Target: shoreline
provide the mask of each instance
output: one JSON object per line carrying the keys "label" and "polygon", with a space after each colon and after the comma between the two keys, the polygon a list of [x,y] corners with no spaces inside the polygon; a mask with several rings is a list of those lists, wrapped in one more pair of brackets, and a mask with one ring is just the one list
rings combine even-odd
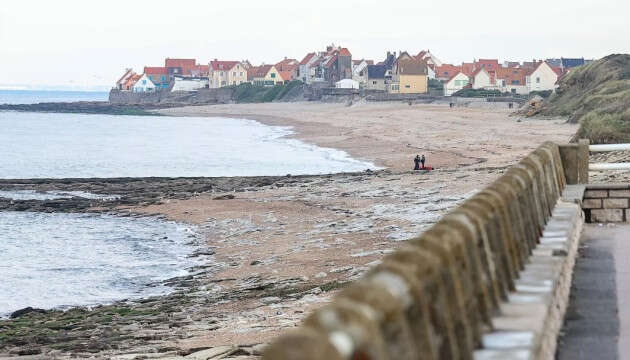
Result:
{"label": "shoreline", "polygon": [[[452,111],[447,107],[398,104],[371,104],[348,107],[342,105],[295,103],[291,104],[263,104],[201,107],[161,110],[179,116],[215,116],[251,119],[268,125],[293,126],[291,137],[318,146],[344,150],[353,158],[391,165],[389,169],[369,172],[271,177],[247,178],[205,178],[201,180],[159,179],[140,181],[127,189],[135,200],[110,209],[122,213],[151,215],[160,214],[167,219],[197,225],[218,264],[200,268],[200,273],[177,278],[173,294],[131,303],[122,302],[97,308],[90,312],[80,309],[43,314],[31,313],[16,321],[0,322],[0,328],[12,323],[10,338],[0,337],[0,355],[37,352],[43,356],[93,356],[108,357],[131,353],[152,358],[184,355],[202,349],[225,346],[235,347],[243,355],[256,356],[254,348],[300,322],[310,311],[326,302],[339,287],[358,278],[376,264],[382,256],[420,232],[473,193],[489,183],[514,161],[544,140],[561,141],[570,137],[576,127],[547,121],[517,121],[504,110],[456,109]],[[411,172],[409,152],[419,148],[437,149],[429,154],[429,165],[438,164],[438,170],[431,172]],[[43,181],[40,188],[103,188],[103,179],[79,180],[62,179],[56,183]],[[422,144],[413,145],[416,138],[424,139]]]}

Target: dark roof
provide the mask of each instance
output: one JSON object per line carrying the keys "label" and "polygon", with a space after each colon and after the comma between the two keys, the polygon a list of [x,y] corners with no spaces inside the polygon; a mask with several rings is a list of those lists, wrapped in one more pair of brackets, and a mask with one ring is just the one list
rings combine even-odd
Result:
{"label": "dark roof", "polygon": [[368,74],[368,79],[383,79],[385,78],[385,74],[387,70],[387,66],[385,65],[369,65],[367,66]]}
{"label": "dark roof", "polygon": [[561,58],[562,66],[564,68],[570,68],[579,66],[584,65],[585,62],[583,58]]}
{"label": "dark roof", "polygon": [[416,60],[412,58],[411,60],[404,59],[397,62],[397,68],[398,74],[413,75],[427,75],[428,73],[427,66],[425,62]]}

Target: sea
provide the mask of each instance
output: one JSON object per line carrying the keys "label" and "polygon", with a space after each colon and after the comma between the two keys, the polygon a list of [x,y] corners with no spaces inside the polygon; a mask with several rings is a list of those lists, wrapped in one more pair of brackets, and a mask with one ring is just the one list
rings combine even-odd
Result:
{"label": "sea", "polygon": [[[293,132],[290,127],[268,126],[250,119],[237,118],[105,115],[0,111],[0,179],[32,178],[139,177],[245,176],[319,174],[375,169],[374,164],[352,158],[343,151],[320,147],[291,138]],[[137,218],[108,215],[20,212],[5,212],[0,213],[0,317],[6,317],[13,311],[29,306],[46,309],[93,305],[166,293],[171,290],[159,282],[188,272],[200,258],[191,256],[200,244],[195,226],[149,217]],[[21,103],[91,101],[107,100],[107,93],[67,91],[28,91],[0,90],[0,103]],[[23,190],[19,191],[0,191],[0,197],[14,200],[66,198],[78,195],[106,202],[117,194],[101,195],[78,192],[39,192]]]}

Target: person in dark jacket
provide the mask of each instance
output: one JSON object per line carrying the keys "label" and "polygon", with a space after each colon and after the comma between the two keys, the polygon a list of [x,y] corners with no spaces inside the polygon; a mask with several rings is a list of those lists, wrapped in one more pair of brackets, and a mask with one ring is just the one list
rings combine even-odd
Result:
{"label": "person in dark jacket", "polygon": [[421,158],[420,159],[419,155],[416,155],[415,159],[414,157],[414,161],[415,167],[414,165],[414,170],[420,170],[420,166]]}
{"label": "person in dark jacket", "polygon": [[425,167],[425,155],[423,154],[420,160],[420,161],[422,165],[422,169],[426,168]]}

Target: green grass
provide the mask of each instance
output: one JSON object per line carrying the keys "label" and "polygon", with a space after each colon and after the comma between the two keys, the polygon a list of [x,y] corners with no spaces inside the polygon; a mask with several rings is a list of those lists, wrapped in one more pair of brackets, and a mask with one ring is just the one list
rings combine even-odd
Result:
{"label": "green grass", "polygon": [[235,86],[233,86],[234,90],[233,99],[238,103],[260,103],[271,102],[281,100],[292,90],[297,87],[302,85],[302,81],[296,80],[284,85],[277,85],[268,87],[256,85],[250,83],[246,83]]}
{"label": "green grass", "polygon": [[630,141],[630,55],[624,54],[615,54],[572,70],[562,79],[559,87],[540,113],[549,116],[562,116],[569,117],[569,122],[578,122],[580,126],[577,135],[581,138],[587,138],[593,143],[609,143]]}

